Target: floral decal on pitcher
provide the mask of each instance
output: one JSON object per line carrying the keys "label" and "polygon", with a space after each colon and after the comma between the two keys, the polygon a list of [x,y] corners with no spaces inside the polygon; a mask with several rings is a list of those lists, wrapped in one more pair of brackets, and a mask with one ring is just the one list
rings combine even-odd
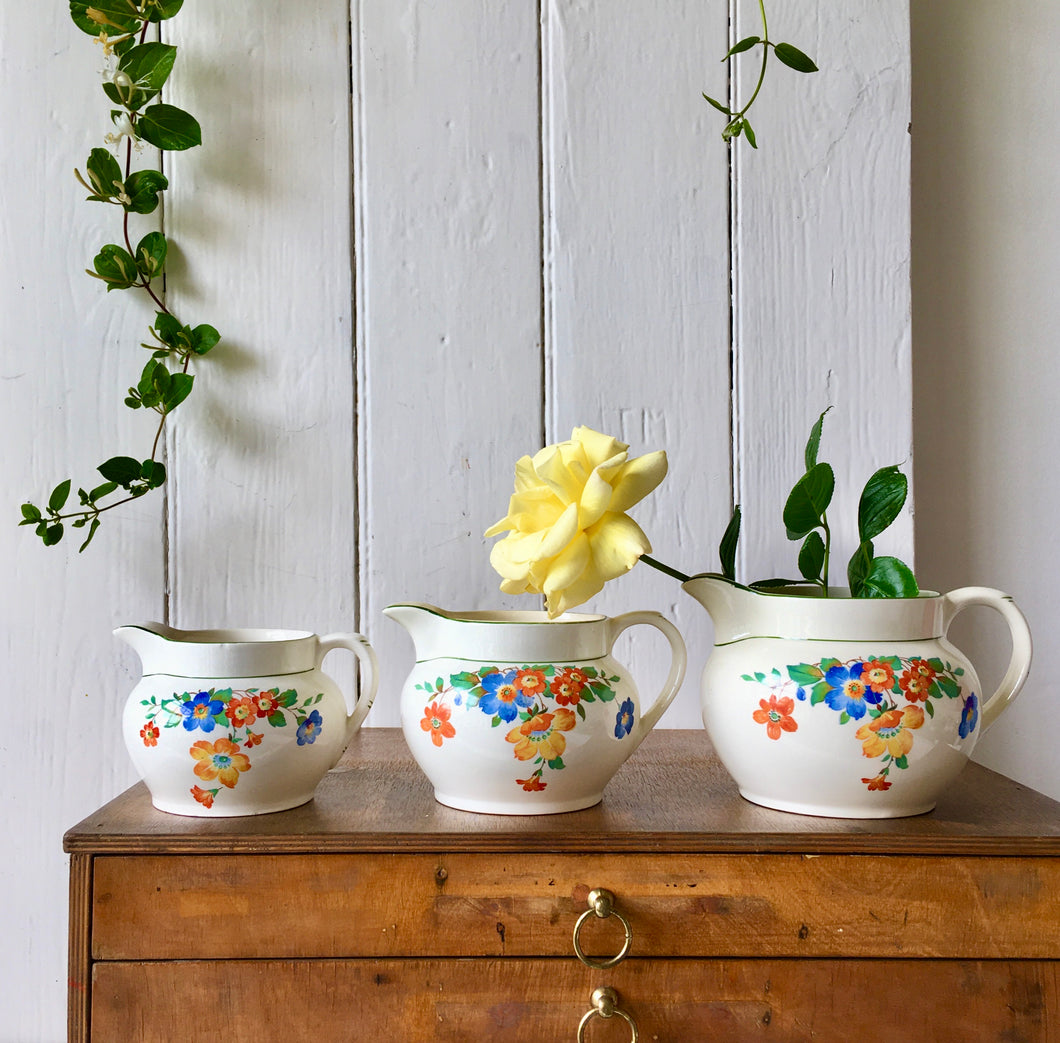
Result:
{"label": "floral decal on pitcher", "polygon": [[[860,779],[870,791],[885,791],[891,787],[890,770],[908,768],[916,731],[935,713],[935,701],[960,698],[962,669],[936,658],[905,658],[891,656],[842,661],[833,658],[786,666],[786,677],[779,669],[742,675],[743,680],[769,688],[770,697],[761,699],[751,718],[758,724],[765,726],[767,738],[776,741],[797,731],[796,705],[823,706],[837,713],[839,726],[862,721],[852,736],[862,744],[862,755],[878,762],[876,774]],[[979,701],[973,692],[963,700],[958,729],[959,738],[967,738],[977,726]]]}
{"label": "floral decal on pitcher", "polygon": [[[437,748],[458,734],[452,717],[455,708],[487,714],[493,728],[506,728],[505,740],[512,745],[513,759],[535,769],[515,782],[529,793],[546,790],[545,770],[563,770],[566,735],[587,719],[587,704],[614,703],[618,676],[608,676],[593,668],[548,664],[515,667],[482,666],[476,672],[461,672],[416,684],[415,689],[424,692],[428,701],[420,725]],[[628,698],[619,705],[613,725],[614,736],[620,740],[632,732],[634,724],[634,702]]]}
{"label": "floral decal on pitcher", "polygon": [[281,729],[294,726],[297,746],[306,746],[314,743],[324,724],[320,711],[314,708],[323,698],[323,692],[300,701],[297,691],[275,688],[267,690],[226,688],[173,694],[160,700],[153,696],[140,702],[145,709],[146,722],[139,732],[145,747],[157,747],[161,731],[157,723],[161,719],[165,729],[182,727],[186,732],[206,736],[193,742],[189,749],[194,774],[201,782],[221,784],[216,787],[193,785],[189,790],[196,801],[210,809],[223,788],[234,789],[241,775],[252,768],[250,757],[243,751],[262,745],[266,728]]}

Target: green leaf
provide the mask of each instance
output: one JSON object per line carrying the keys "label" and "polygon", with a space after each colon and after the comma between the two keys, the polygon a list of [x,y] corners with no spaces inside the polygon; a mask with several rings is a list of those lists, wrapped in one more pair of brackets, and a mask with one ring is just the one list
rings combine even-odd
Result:
{"label": "green leaf", "polygon": [[142,23],[136,15],[130,12],[130,4],[125,0],[71,0],[70,5],[71,18],[80,30],[97,38],[103,29],[111,36],[136,31]]}
{"label": "green leaf", "polygon": [[201,144],[201,128],[193,116],[178,108],[161,102],[145,109],[137,122],[136,128],[140,137],[161,150],[179,151]]}
{"label": "green leaf", "polygon": [[182,6],[184,0],[156,0],[156,3],[149,16],[149,21],[156,22],[170,18],[177,14]]}
{"label": "green leaf", "polygon": [[824,541],[819,531],[815,530],[808,534],[801,548],[798,559],[798,565],[801,575],[806,579],[812,582],[820,582],[826,551]]}
{"label": "green leaf", "polygon": [[85,165],[90,189],[94,193],[87,198],[94,200],[107,201],[113,198],[122,186],[122,173],[120,165],[110,151],[104,148],[93,148]]}
{"label": "green leaf", "polygon": [[864,579],[861,590],[857,596],[866,598],[915,597],[920,592],[915,578],[909,567],[898,559],[890,556],[875,557]]}
{"label": "green leaf", "polygon": [[148,459],[142,462],[140,469],[140,478],[146,482],[148,488],[154,489],[164,484],[166,477],[166,470],[164,465],[160,462]]}
{"label": "green leaf", "polygon": [[88,547],[100,525],[99,517],[94,517],[91,522],[88,533],[85,539],[81,544],[79,548],[79,553],[83,552]]}
{"label": "green leaf", "polygon": [[123,204],[126,211],[143,214],[150,214],[157,208],[159,201],[159,194],[168,187],[168,179],[159,171],[146,169],[135,172],[125,181],[124,190],[130,201]]}
{"label": "green leaf", "polygon": [[742,124],[743,132],[748,142],[753,148],[757,149],[756,137],[749,121],[744,117]]}
{"label": "green leaf", "polygon": [[127,488],[140,478],[141,468],[141,462],[131,457],[114,457],[101,464],[97,469],[102,476],[109,482],[113,482],[122,487]]}
{"label": "green leaf", "polygon": [[88,494],[88,498],[89,502],[94,504],[100,499],[114,492],[118,487],[116,482],[108,481],[92,489]]}
{"label": "green leaf", "polygon": [[815,684],[823,679],[823,675],[820,667],[810,664],[796,664],[787,666],[787,671],[791,680],[802,686],[807,686]]}
{"label": "green leaf", "polygon": [[728,141],[733,139],[739,137],[743,129],[744,123],[743,118],[736,118],[727,125],[722,132],[722,136],[724,140]]}
{"label": "green leaf", "polygon": [[719,111],[728,116],[732,116],[732,112],[730,108],[713,98],[703,93],[702,97],[715,108]]}
{"label": "green leaf", "polygon": [[206,355],[220,340],[220,335],[214,327],[208,324],[200,324],[190,331],[190,339],[192,351],[198,355]]}
{"label": "green leaf", "polygon": [[166,413],[170,412],[177,408],[188,396],[192,389],[194,379],[193,375],[180,372],[172,375],[169,388],[163,398],[163,403]]}
{"label": "green leaf", "polygon": [[48,502],[48,509],[53,512],[60,512],[66,503],[71,489],[71,480],[67,479],[57,485],[50,495]]}
{"label": "green leaf", "polygon": [[818,68],[812,59],[799,49],[788,43],[780,43],[775,45],[774,50],[777,58],[785,65],[801,73],[812,73],[818,71]]}
{"label": "green leaf", "polygon": [[864,541],[857,549],[852,556],[848,564],[847,571],[848,586],[853,597],[860,596],[864,581],[874,558],[874,548],[871,541]]}
{"label": "green leaf", "polygon": [[19,524],[35,524],[41,521],[42,517],[41,510],[31,503],[25,503],[21,505],[21,512],[24,520]]}
{"label": "green leaf", "polygon": [[823,424],[825,417],[832,407],[830,406],[822,412],[813,426],[804,453],[805,465],[807,472],[816,466],[819,448],[822,434]]}
{"label": "green leaf", "polygon": [[751,49],[756,45],[762,42],[760,37],[756,36],[749,36],[739,41],[731,47],[722,60],[724,61],[736,54],[744,52]]}
{"label": "green leaf", "polygon": [[159,231],[152,231],[142,238],[136,248],[136,259],[137,268],[148,281],[161,274],[164,269],[168,249],[168,245],[165,235]]}
{"label": "green leaf", "polygon": [[808,470],[796,484],[789,496],[783,511],[783,519],[789,540],[802,539],[822,523],[822,517],[831,501],[834,490],[834,472],[828,463],[818,463]]}
{"label": "green leaf", "polygon": [[735,560],[741,525],[741,507],[737,504],[721,540],[719,551],[721,561],[722,575],[731,580],[735,581]]}
{"label": "green leaf", "polygon": [[62,523],[56,523],[51,525],[46,526],[41,536],[44,546],[55,546],[62,538],[64,530]]}
{"label": "green leaf", "polygon": [[140,277],[135,262],[130,254],[122,247],[115,244],[108,244],[101,248],[93,262],[95,270],[87,273],[106,282],[108,291],[115,289],[126,289],[136,285]]}
{"label": "green leaf", "polygon": [[[177,50],[175,46],[158,42],[148,42],[133,47],[122,56],[118,65],[119,72],[126,74],[133,83],[133,90],[119,88],[113,83],[105,84],[104,88],[111,99],[131,111],[137,111],[160,92],[171,72],[174,64]],[[109,91],[108,87],[114,88],[114,94]]]}
{"label": "green leaf", "polygon": [[864,542],[873,539],[889,527],[899,515],[906,501],[908,490],[908,479],[895,465],[877,470],[867,482],[860,499],[858,513],[859,538]]}

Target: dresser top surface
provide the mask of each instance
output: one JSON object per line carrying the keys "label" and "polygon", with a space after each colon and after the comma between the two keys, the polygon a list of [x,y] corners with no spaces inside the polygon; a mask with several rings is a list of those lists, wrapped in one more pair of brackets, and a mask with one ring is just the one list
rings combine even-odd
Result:
{"label": "dresser top surface", "polygon": [[429,782],[411,758],[399,729],[363,728],[337,767],[324,778],[312,802],[293,810],[264,815],[213,819],[170,815],[153,809],[144,783],[137,784],[67,831],[63,848],[70,852],[108,853],[343,852],[435,852],[446,851],[596,853],[603,852],[721,853],[755,852],[1004,855],[1060,855],[1060,803],[971,762],[933,812],[909,818],[873,820],[829,819],[773,811],[745,801],[715,756],[704,731],[655,730],[616,775],[597,806],[582,811],[540,816],[495,816],[456,811],[435,802]]}

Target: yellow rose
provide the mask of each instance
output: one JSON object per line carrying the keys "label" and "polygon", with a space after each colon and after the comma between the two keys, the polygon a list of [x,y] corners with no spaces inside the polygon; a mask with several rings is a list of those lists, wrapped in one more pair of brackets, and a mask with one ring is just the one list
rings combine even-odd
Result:
{"label": "yellow rose", "polygon": [[584,602],[599,592],[607,581],[628,572],[651,547],[646,535],[625,512],[654,489],[667,473],[666,453],[661,450],[630,460],[627,445],[587,427],[577,427],[568,441],[545,447],[532,457],[524,456],[515,465],[515,490],[506,516],[488,529],[485,536],[510,533],[492,548],[490,563],[502,577],[501,590],[506,594],[544,593],[550,618]]}

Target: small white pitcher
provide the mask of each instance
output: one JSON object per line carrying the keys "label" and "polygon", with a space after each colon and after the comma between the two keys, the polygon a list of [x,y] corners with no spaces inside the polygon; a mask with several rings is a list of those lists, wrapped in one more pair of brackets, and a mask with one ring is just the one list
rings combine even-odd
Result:
{"label": "small white pitcher", "polygon": [[[544,612],[448,612],[430,605],[404,604],[387,607],[383,613],[403,625],[414,639],[417,661],[401,692],[402,729],[412,754],[432,783],[438,802],[463,810],[500,814],[538,814],[577,810],[601,801],[606,784],[654,726],[679,689],[685,673],[686,651],[677,628],[656,612],[632,612],[614,618],[568,613],[550,621]],[[671,646],[671,668],[661,691],[648,708],[642,709],[634,682],[610,654],[619,633],[639,623],[661,630]]]}
{"label": "small white pitcher", "polygon": [[[335,765],[371,708],[379,674],[373,649],[360,634],[333,634],[322,637],[303,631],[254,629],[180,631],[155,622],[118,627],[113,633],[139,652],[144,674],[126,702],[122,729],[132,760],[148,787],[155,807],[169,813],[206,817],[251,815],[288,809],[309,801],[325,773]],[[320,669],[325,655],[338,648],[351,650],[359,661],[359,697],[349,701]]]}

